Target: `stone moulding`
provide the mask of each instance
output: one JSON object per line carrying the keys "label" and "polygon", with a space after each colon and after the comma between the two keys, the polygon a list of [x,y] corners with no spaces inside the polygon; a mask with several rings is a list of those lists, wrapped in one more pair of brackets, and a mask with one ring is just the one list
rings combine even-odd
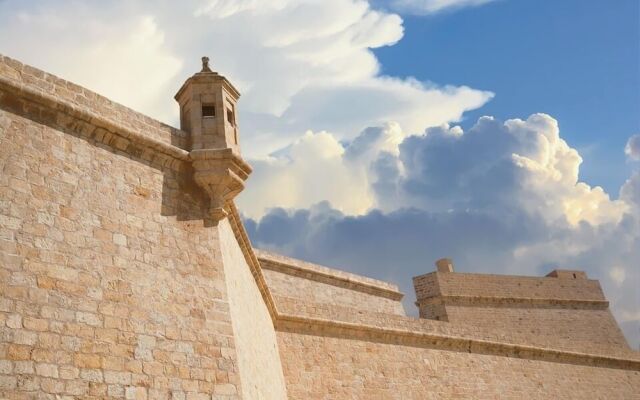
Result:
{"label": "stone moulding", "polygon": [[447,295],[443,295],[420,299],[414,303],[418,306],[424,304],[444,305],[478,307],[488,306],[503,307],[511,307],[515,308],[522,307],[559,308],[585,309],[598,310],[606,310],[609,306],[609,302],[605,300],[577,299],[572,299],[550,298],[551,299],[515,297],[514,298],[502,297],[480,296]]}
{"label": "stone moulding", "polygon": [[209,196],[210,205],[209,212],[211,217],[216,223],[223,218],[227,217],[228,213],[225,209],[225,205],[244,189],[244,182],[252,170],[250,166],[229,148],[223,149],[204,149],[191,151],[189,155],[194,171],[194,179],[197,184],[204,189]]}
{"label": "stone moulding", "polygon": [[275,326],[278,319],[278,313],[273,296],[267,285],[262,269],[251,244],[245,229],[242,223],[240,215],[233,201],[226,204],[229,221],[235,236],[242,250],[245,259],[255,280],[257,286],[265,302],[274,326]]}
{"label": "stone moulding", "polygon": [[360,340],[366,340],[418,347],[473,353],[552,362],[640,371],[640,360],[636,359],[606,356],[506,343],[446,335],[442,335],[392,328],[368,325],[288,314],[279,314],[276,326],[276,330],[295,332]]}

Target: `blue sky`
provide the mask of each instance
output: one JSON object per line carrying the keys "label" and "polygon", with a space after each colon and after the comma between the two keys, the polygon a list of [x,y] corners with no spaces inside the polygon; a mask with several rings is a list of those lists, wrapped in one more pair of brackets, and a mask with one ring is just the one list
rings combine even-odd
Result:
{"label": "blue sky", "polygon": [[565,139],[579,150],[584,160],[580,173],[583,180],[602,187],[615,196],[632,169],[624,158],[623,150],[628,137],[640,131],[640,2],[633,0],[604,1],[600,0],[503,0],[475,7],[423,16],[404,16],[405,36],[397,45],[374,50],[381,63],[383,73],[396,76],[414,76],[422,80],[469,86],[496,92],[495,98],[479,109],[468,112],[462,125],[468,127],[481,115],[492,115],[502,119],[527,116],[533,112],[546,112],[558,120]]}
{"label": "blue sky", "polygon": [[433,260],[451,256],[458,271],[542,276],[555,267],[586,270],[588,276],[600,281],[614,313],[634,348],[640,346],[640,117],[639,19],[638,0],[388,0],[371,3],[364,0],[161,0],[82,2],[71,0],[0,0],[0,52],[76,83],[171,125],[177,124],[178,108],[172,97],[185,79],[200,68],[200,56],[209,55],[212,68],[228,77],[241,92],[238,113],[242,154],[255,169],[237,201],[254,246],[397,283],[406,295],[405,307],[415,314],[411,277],[433,270]]}

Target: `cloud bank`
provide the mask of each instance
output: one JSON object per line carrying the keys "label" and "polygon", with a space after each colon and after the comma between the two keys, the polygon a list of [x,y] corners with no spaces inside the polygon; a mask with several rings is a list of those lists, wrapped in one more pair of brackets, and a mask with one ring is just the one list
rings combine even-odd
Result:
{"label": "cloud bank", "polygon": [[[280,184],[272,187],[271,191],[282,191],[283,187],[301,188],[306,196],[281,202],[291,208],[274,208],[264,214],[255,208],[262,201],[249,189],[241,199],[241,208],[247,212],[247,225],[255,245],[317,262],[346,267],[358,273],[396,282],[408,295],[407,308],[412,309],[411,277],[433,270],[432,261],[445,256],[453,257],[459,270],[542,276],[555,267],[585,269],[591,278],[599,279],[628,338],[638,347],[640,324],[638,286],[640,282],[640,173],[634,174],[622,187],[618,199],[612,199],[600,187],[592,187],[578,179],[581,156],[561,138],[557,121],[548,115],[535,113],[525,120],[514,119],[503,122],[484,116],[468,131],[446,125],[428,129],[421,135],[404,135],[397,124],[366,129],[351,142],[340,144],[324,132],[305,136],[314,150],[308,154],[332,154],[322,160],[329,165],[304,170],[300,168],[309,157],[296,154],[295,145],[274,154],[272,163],[258,164],[258,180],[277,174]],[[261,192],[269,192],[270,188],[264,183]],[[362,201],[360,208],[352,206],[354,201]]]}

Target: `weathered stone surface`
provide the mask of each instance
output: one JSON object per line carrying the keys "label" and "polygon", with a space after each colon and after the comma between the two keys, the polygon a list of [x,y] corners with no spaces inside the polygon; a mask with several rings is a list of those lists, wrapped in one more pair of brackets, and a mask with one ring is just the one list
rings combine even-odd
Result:
{"label": "weathered stone surface", "polygon": [[[145,397],[151,388],[169,393],[170,387],[188,388],[191,393],[213,394],[216,374],[223,374],[231,385],[239,385],[235,347],[226,297],[226,288],[216,229],[205,227],[202,218],[202,196],[195,191],[185,195],[179,188],[190,183],[190,179],[174,169],[152,165],[142,158],[96,142],[89,137],[63,132],[58,119],[32,115],[29,103],[24,101],[20,109],[0,110],[0,164],[3,170],[0,180],[0,233],[10,244],[0,248],[5,259],[21,261],[2,262],[0,269],[9,279],[0,279],[3,323],[0,329],[9,340],[0,342],[1,371],[10,371],[0,385],[0,398],[19,398],[21,392],[36,390],[51,394],[99,398],[109,393],[143,399],[143,391],[137,388],[126,390],[136,379],[143,382]],[[120,121],[147,133],[153,122],[130,111],[119,114],[104,111],[106,115],[120,115]],[[95,111],[125,109],[92,96],[82,106]],[[43,74],[42,85],[67,86],[63,81]],[[132,364],[139,348],[144,350],[143,364],[138,369]],[[0,86],[1,105],[12,94]],[[198,319],[189,314],[193,308],[205,310]],[[23,75],[29,73],[24,66],[11,63]],[[6,70],[10,61],[3,58],[0,64]],[[148,379],[133,378],[132,371]],[[34,390],[28,379],[39,382]],[[223,350],[228,357],[222,362]],[[168,330],[179,335],[167,335]]]}
{"label": "weathered stone surface", "polygon": [[536,362],[514,358],[420,348],[332,337],[279,332],[278,337],[289,397],[294,398],[331,399],[443,399],[454,398],[477,399],[629,399],[640,393],[640,379],[637,371],[601,368],[550,362]]}

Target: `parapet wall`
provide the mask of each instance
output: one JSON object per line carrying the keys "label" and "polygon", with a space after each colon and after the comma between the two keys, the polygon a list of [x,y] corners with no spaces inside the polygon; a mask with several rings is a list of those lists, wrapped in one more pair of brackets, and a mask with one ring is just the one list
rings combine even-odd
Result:
{"label": "parapet wall", "polygon": [[[53,116],[54,111],[61,111],[68,115],[82,116],[81,120],[90,125],[103,125],[107,122],[131,133],[144,136],[150,140],[173,145],[183,149],[187,148],[188,137],[187,133],[157,121],[78,85],[0,54],[0,89],[8,90],[21,96],[17,97],[6,98],[2,108],[8,109],[29,107],[35,96],[39,98],[39,102],[49,108],[45,113],[39,112],[40,117]],[[35,109],[31,108],[31,114],[33,118]],[[60,118],[59,123],[64,119]]]}
{"label": "parapet wall", "polygon": [[396,285],[295,259],[260,250],[254,250],[259,260],[269,287],[272,293],[277,296],[293,298],[305,302],[343,306],[358,310],[399,315],[405,315],[401,300],[403,296]]}
{"label": "parapet wall", "polygon": [[430,399],[572,399],[634,399],[640,392],[640,373],[634,371],[521,359],[461,351],[451,351],[415,346],[406,346],[378,341],[362,340],[336,335],[308,334],[280,331],[278,335],[278,344],[283,355],[282,359],[289,396],[294,399],[413,399],[417,400]]}

